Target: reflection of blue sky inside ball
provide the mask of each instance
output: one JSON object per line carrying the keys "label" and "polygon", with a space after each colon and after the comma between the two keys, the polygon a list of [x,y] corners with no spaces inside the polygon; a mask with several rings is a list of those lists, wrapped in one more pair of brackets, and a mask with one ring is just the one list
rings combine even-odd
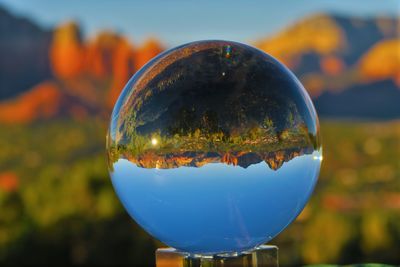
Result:
{"label": "reflection of blue sky inside ball", "polygon": [[113,164],[112,181],[118,195],[124,206],[131,216],[148,232],[166,244],[185,251],[196,253],[207,252],[242,251],[269,241],[287,226],[301,211],[306,204],[316,182],[319,171],[321,155],[316,151],[311,154],[299,156],[287,162],[278,170],[271,170],[264,161],[245,168],[218,163],[208,164],[199,168],[189,167],[183,167],[171,169],[141,168],[124,159],[119,160]]}

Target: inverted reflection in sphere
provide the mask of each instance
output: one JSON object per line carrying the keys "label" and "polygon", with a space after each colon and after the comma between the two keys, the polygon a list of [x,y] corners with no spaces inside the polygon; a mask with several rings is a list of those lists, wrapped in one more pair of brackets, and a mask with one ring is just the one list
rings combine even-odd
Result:
{"label": "inverted reflection in sphere", "polygon": [[136,222],[152,235],[168,245],[186,252],[208,254],[227,252],[239,252],[253,248],[270,240],[286,227],[301,211],[306,204],[316,182],[322,157],[318,129],[318,120],[310,98],[298,80],[280,63],[267,54],[244,44],[225,41],[200,41],[177,47],[156,57],[135,74],[125,87],[114,108],[110,125],[107,144],[110,174],[116,191],[125,208]]}

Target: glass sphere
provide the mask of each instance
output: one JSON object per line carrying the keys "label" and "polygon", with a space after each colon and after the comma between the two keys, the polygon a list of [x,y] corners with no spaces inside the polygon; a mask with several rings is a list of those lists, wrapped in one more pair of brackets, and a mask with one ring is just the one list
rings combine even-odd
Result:
{"label": "glass sphere", "polygon": [[110,176],[117,195],[132,218],[151,235],[168,245],[185,252],[200,254],[234,253],[251,249],[270,240],[291,223],[302,210],[310,197],[317,179],[322,159],[317,115],[309,96],[301,84],[289,70],[274,58],[255,48],[240,43],[227,41],[200,41],[183,45],[162,53],[148,63],[130,79],[120,96],[114,108],[110,124],[107,143]]}

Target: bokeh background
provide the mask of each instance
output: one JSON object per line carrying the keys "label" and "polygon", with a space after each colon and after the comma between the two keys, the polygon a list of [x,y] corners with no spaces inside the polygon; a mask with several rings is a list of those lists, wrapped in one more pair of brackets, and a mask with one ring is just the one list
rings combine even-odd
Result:
{"label": "bokeh background", "polygon": [[105,139],[107,124],[114,102],[128,79],[147,61],[162,51],[179,44],[201,39],[226,39],[249,43],[271,54],[286,64],[300,79],[312,97],[320,117],[324,151],[324,158],[320,179],[310,202],[295,222],[271,242],[280,247],[280,260],[282,265],[329,263],[345,264],[367,262],[400,263],[400,4],[398,0],[331,1],[318,0],[302,1],[177,1],[100,1],[0,0],[0,265],[9,263],[118,264],[154,265],[154,250],[162,245],[144,232],[127,215],[115,195],[107,172],[105,154]]}

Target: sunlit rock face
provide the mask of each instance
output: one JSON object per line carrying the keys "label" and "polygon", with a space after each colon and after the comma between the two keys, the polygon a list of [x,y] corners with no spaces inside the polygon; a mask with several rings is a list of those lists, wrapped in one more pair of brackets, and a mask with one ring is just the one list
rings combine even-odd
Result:
{"label": "sunlit rock face", "polygon": [[252,47],[239,43],[224,41],[201,41],[184,45],[165,52],[153,59],[131,78],[118,99],[112,115],[107,142],[107,147],[110,173],[116,192],[128,212],[146,231],[166,244],[186,252],[208,254],[244,251],[269,241],[287,226],[302,210],[311,194],[317,178],[322,157],[319,137],[317,116],[311,101],[303,87],[290,71],[272,57]]}

